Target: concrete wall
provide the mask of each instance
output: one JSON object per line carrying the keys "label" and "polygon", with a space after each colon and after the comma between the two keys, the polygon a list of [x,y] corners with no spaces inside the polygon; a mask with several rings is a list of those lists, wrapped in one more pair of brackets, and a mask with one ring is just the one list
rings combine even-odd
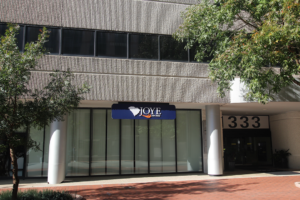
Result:
{"label": "concrete wall", "polygon": [[288,112],[276,115],[270,116],[270,125],[272,136],[273,153],[275,149],[279,150],[283,149],[285,150],[290,149],[290,153],[292,154],[289,158],[289,167],[293,169],[300,169],[300,116],[300,112],[296,111],[292,112]]}
{"label": "concrete wall", "polygon": [[199,3],[199,0],[140,0],[143,1],[150,1],[165,2],[172,3],[187,4],[195,4]]}
{"label": "concrete wall", "polygon": [[46,56],[40,62],[40,71],[33,72],[33,77],[31,81],[31,87],[40,89],[47,84],[49,77],[49,73],[54,69],[65,70],[69,67],[75,74],[75,84],[81,85],[85,82],[92,86],[91,92],[85,96],[86,100],[117,101],[128,101],[163,102],[172,102],[215,103],[229,103],[229,95],[225,98],[221,99],[216,92],[217,88],[217,84],[213,83],[207,78],[208,74],[206,64],[187,63],[158,61],[149,61],[122,59],[94,58],[67,56]]}
{"label": "concrete wall", "polygon": [[42,25],[80,28],[93,29],[135,32],[161,34],[172,34],[178,27],[182,21],[180,13],[186,9],[188,5],[181,4],[165,3],[153,1],[125,0],[41,0],[0,0],[0,20],[3,22],[7,22]]}
{"label": "concrete wall", "polygon": [[88,57],[66,56],[46,56],[39,61],[39,70],[46,71],[52,71],[56,69],[61,70],[65,70],[69,69],[74,72],[86,73],[103,74],[112,74],[135,75],[154,76],[177,77],[200,78],[208,78],[208,64],[200,63],[177,62],[159,61],[140,60],[126,59],[106,58]]}

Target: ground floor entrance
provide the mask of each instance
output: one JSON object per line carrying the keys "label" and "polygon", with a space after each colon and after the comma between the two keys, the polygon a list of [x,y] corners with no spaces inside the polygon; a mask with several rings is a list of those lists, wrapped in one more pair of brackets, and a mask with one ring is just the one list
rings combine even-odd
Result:
{"label": "ground floor entrance", "polygon": [[224,157],[225,169],[229,169],[234,162],[235,167],[240,168],[256,168],[264,166],[272,166],[272,151],[271,134],[269,129],[259,129],[261,130],[253,129],[238,129],[232,130],[228,129],[224,129]]}

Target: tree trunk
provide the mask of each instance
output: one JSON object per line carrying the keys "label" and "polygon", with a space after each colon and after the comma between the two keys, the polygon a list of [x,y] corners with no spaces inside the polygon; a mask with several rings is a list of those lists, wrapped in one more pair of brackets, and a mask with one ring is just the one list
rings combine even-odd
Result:
{"label": "tree trunk", "polygon": [[13,185],[12,196],[12,200],[17,200],[17,196],[19,183],[18,171],[18,167],[17,160],[15,153],[15,149],[12,147],[10,147],[10,151],[11,163],[13,167],[12,171],[13,179]]}

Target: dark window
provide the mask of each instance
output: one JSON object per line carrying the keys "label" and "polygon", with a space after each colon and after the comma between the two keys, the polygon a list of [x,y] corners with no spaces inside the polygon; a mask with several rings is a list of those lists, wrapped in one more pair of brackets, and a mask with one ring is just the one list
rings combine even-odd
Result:
{"label": "dark window", "polygon": [[149,35],[135,34],[131,34],[130,37],[130,58],[134,58],[151,59],[158,59],[158,36],[156,35]]}
{"label": "dark window", "polygon": [[[57,54],[59,53],[59,29],[57,28],[47,28],[48,31],[50,31],[49,35],[48,42],[45,43],[45,47],[50,53]],[[26,43],[29,42],[34,42],[38,40],[38,36],[41,32],[43,28],[41,27],[26,27]]]}
{"label": "dark window", "polygon": [[63,34],[62,53],[64,54],[83,55],[89,55],[93,56],[94,54],[94,33],[93,31],[73,30],[63,30]]}
{"label": "dark window", "polygon": [[24,50],[23,49],[23,38],[24,26],[20,26],[19,33],[16,37],[17,39],[17,44],[20,51]]}
{"label": "dark window", "polygon": [[161,60],[165,60],[184,61],[188,61],[188,54],[187,50],[184,49],[185,45],[185,43],[179,42],[175,40],[172,36],[161,36],[160,38]]}
{"label": "dark window", "polygon": [[[190,61],[193,62],[197,62],[197,60],[195,58],[197,47],[197,45],[194,45],[190,50]],[[209,54],[211,53],[207,51],[206,50],[205,55],[201,62],[202,62],[208,63],[212,60],[213,56]]]}
{"label": "dark window", "polygon": [[5,35],[5,33],[7,26],[6,24],[0,24],[0,34],[1,36]]}
{"label": "dark window", "polygon": [[97,56],[112,57],[128,58],[127,57],[127,34],[125,33],[120,33],[102,32],[97,32]]}
{"label": "dark window", "polygon": [[[23,31],[24,27],[22,26],[20,26],[19,32],[16,36],[17,40],[17,45],[20,51],[22,51],[23,41]],[[7,25],[5,24],[0,24],[0,34],[1,36],[6,34],[5,33],[5,32],[7,28]]]}

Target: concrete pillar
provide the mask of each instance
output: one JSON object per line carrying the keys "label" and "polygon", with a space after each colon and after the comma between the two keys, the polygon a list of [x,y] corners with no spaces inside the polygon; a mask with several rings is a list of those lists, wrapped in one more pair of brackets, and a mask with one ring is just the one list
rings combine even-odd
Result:
{"label": "concrete pillar", "polygon": [[209,105],[207,106],[206,107],[206,119],[207,141],[207,164],[208,174],[211,175],[222,175],[223,173],[223,162],[222,153],[223,155],[222,142],[221,126],[220,119],[220,106],[218,105]]}
{"label": "concrete pillar", "polygon": [[50,130],[50,139],[49,150],[48,171],[48,183],[51,184],[58,184],[62,182],[65,178],[65,166],[66,150],[67,128],[67,117],[65,117],[64,121],[55,121],[51,123]]}
{"label": "concrete pillar", "polygon": [[[270,116],[270,126],[272,137],[272,144],[273,152],[275,152],[275,148],[277,150],[285,150],[289,149],[291,156],[288,156],[289,168],[294,169],[300,169],[300,144],[299,146],[300,136],[299,132],[300,128],[300,112],[298,111],[289,111],[291,112],[287,112]],[[270,152],[270,157],[272,156],[272,152]],[[268,142],[267,145],[269,145]]]}

